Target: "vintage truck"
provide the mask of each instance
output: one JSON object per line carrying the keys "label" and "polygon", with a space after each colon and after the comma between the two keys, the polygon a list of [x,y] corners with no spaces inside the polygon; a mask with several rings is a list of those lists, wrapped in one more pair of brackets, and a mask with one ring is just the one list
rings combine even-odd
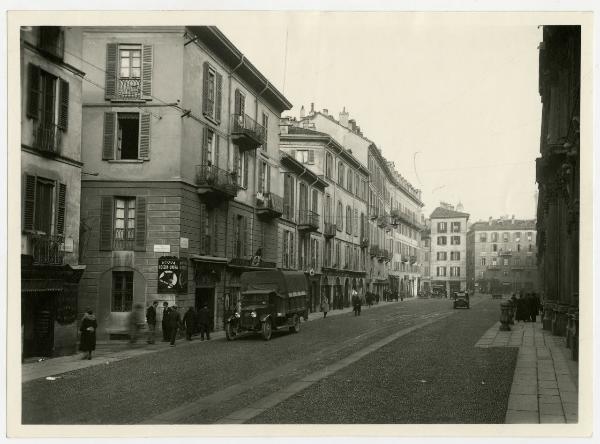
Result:
{"label": "vintage truck", "polygon": [[244,333],[261,333],[264,340],[271,340],[272,331],[287,328],[296,334],[300,329],[300,318],[308,319],[308,283],[306,275],[302,272],[273,270],[267,271],[255,271],[243,273],[240,278],[241,288],[241,309],[230,316],[225,321],[225,331],[227,340],[232,340]]}

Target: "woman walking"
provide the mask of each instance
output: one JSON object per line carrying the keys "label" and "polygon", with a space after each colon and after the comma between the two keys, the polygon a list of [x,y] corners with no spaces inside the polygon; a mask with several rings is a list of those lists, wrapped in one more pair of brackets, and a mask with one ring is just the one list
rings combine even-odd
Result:
{"label": "woman walking", "polygon": [[325,296],[322,301],[321,306],[321,310],[323,313],[323,318],[326,318],[327,314],[327,313],[329,310],[329,305],[328,298]]}
{"label": "woman walking", "polygon": [[91,308],[88,308],[82,319],[80,330],[81,334],[79,350],[84,352],[82,359],[86,359],[91,360],[92,352],[95,348],[96,342],[96,336],[97,322],[95,317]]}

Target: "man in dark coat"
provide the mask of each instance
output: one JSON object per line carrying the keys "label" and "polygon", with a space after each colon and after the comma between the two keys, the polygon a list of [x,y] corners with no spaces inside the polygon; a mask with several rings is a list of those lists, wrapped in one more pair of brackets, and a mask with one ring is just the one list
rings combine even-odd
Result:
{"label": "man in dark coat", "polygon": [[206,339],[210,341],[210,328],[211,314],[206,304],[205,303],[198,312],[198,321],[201,338],[202,342],[206,333]]}
{"label": "man in dark coat", "polygon": [[190,341],[194,332],[196,323],[196,314],[194,309],[191,305],[186,312],[183,318],[183,323],[185,327],[186,333],[186,340]]}
{"label": "man in dark coat", "polygon": [[537,301],[534,294],[530,292],[527,296],[528,300],[528,305],[529,317],[531,322],[536,322],[537,318],[538,310],[538,306]]}
{"label": "man in dark coat", "polygon": [[359,297],[355,287],[353,287],[352,292],[352,303],[355,316],[359,316],[361,312],[361,301],[360,297]]}
{"label": "man in dark coat", "polygon": [[522,292],[516,302],[516,315],[515,317],[516,321],[522,321],[527,322],[528,320],[528,316],[527,305],[526,301],[523,297],[523,296]]}
{"label": "man in dark coat", "polygon": [[181,323],[181,317],[177,306],[173,305],[170,310],[168,314],[168,328],[170,336],[170,346],[175,346],[176,336]]}
{"label": "man in dark coat", "polygon": [[147,341],[150,345],[155,343],[156,315],[156,308],[158,305],[158,301],[154,301],[153,304],[148,307],[146,311],[146,319],[148,327],[148,337]]}
{"label": "man in dark coat", "polygon": [[163,304],[162,326],[163,340],[163,342],[166,342],[170,340],[169,323],[169,313],[170,309],[168,306],[168,302],[164,301]]}
{"label": "man in dark coat", "polygon": [[97,321],[92,309],[88,308],[82,319],[80,327],[81,336],[79,349],[84,352],[83,359],[91,360],[93,350],[95,350],[96,342],[96,337]]}

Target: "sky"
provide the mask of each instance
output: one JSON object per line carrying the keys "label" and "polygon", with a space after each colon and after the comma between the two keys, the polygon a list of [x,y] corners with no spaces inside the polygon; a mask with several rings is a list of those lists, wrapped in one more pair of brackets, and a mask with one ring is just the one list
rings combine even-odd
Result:
{"label": "sky", "polygon": [[399,173],[421,190],[426,218],[441,200],[453,204],[461,202],[473,221],[506,215],[522,218],[535,218],[535,158],[539,156],[541,104],[538,88],[538,46],[543,34],[534,16],[517,19],[509,14],[435,13],[338,13],[316,12],[310,13],[256,12],[240,17],[240,13],[219,20],[215,23],[246,56],[295,105],[288,115],[298,116],[302,105],[308,110],[312,101],[318,110],[326,108],[335,118],[344,106],[367,137],[375,142],[387,159],[394,162]]}

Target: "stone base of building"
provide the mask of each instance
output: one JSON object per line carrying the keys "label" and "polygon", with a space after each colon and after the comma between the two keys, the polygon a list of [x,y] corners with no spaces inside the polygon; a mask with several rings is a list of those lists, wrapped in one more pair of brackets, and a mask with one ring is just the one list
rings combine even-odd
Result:
{"label": "stone base of building", "polygon": [[578,308],[554,302],[545,302],[543,308],[542,321],[543,329],[549,331],[556,336],[561,336],[565,338],[565,346],[571,350],[571,356],[573,360],[578,360],[578,347],[579,333]]}

